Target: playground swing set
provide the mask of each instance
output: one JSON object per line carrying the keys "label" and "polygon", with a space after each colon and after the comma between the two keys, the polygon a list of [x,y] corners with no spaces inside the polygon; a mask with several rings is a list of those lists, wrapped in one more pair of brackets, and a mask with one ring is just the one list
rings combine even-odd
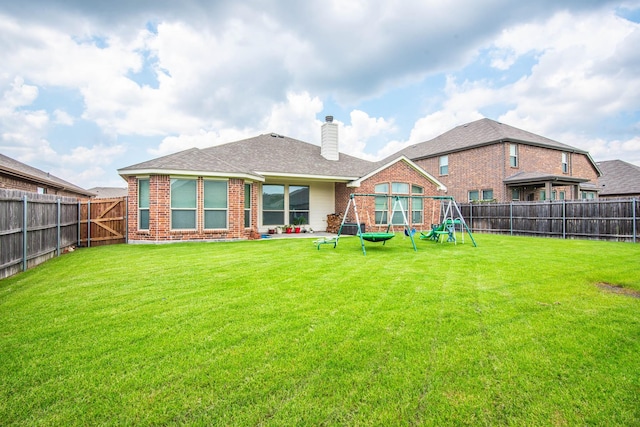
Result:
{"label": "playground swing set", "polygon": [[[313,242],[319,250],[322,244],[331,244],[336,248],[351,207],[353,209],[356,222],[357,237],[359,237],[363,255],[366,255],[365,241],[385,244],[387,240],[392,239],[396,235],[393,231],[393,226],[403,226],[404,235],[410,239],[413,249],[417,251],[414,236],[416,230],[410,228],[408,218],[400,198],[408,196],[393,196],[393,205],[391,214],[388,218],[386,232],[363,232],[357,208],[356,197],[380,197],[380,194],[362,194],[352,193],[349,200],[336,237],[317,240]],[[456,232],[456,226],[459,226],[462,237],[462,243],[464,243],[464,234],[466,230],[473,243],[473,247],[477,246],[472,234],[452,196],[422,196],[410,195],[411,198],[433,199],[440,201],[440,224],[432,225],[431,229],[425,232],[420,232],[419,239],[424,240],[432,240],[438,242],[452,242],[457,245]],[[396,212],[402,213],[403,224],[393,224]]]}

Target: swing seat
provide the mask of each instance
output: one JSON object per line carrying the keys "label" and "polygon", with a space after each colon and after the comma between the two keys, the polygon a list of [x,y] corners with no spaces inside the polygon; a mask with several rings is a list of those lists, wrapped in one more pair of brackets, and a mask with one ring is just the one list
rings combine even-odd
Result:
{"label": "swing seat", "polygon": [[371,232],[367,233],[362,233],[361,235],[362,239],[367,241],[374,242],[383,242],[390,239],[394,237],[395,235],[394,233],[374,232]]}

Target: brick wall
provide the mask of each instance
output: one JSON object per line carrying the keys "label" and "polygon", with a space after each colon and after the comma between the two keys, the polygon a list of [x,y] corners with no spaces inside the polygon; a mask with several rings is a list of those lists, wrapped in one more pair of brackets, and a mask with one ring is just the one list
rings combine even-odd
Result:
{"label": "brick wall", "polygon": [[[344,213],[351,193],[362,194],[375,194],[375,186],[379,184],[388,183],[390,190],[392,182],[399,182],[422,187],[424,196],[442,196],[447,194],[437,190],[437,185],[428,179],[414,168],[402,160],[363,181],[359,187],[347,187],[346,184],[337,183],[335,189],[335,205],[338,213]],[[386,230],[387,225],[375,226],[375,197],[356,197],[357,208],[360,222],[367,224],[367,230],[379,231]],[[428,229],[432,223],[438,223],[439,207],[440,202],[432,199],[423,199],[423,224],[410,224],[418,229]],[[355,222],[355,214],[351,208],[347,218],[347,222]],[[393,201],[391,199],[389,208],[391,212],[393,206]],[[410,211],[405,213],[411,223]]]}
{"label": "brick wall", "polygon": [[150,195],[149,208],[149,230],[138,230],[138,179],[134,177],[128,177],[129,238],[130,241],[171,241],[247,239],[257,234],[257,204],[258,197],[255,182],[252,186],[252,193],[251,228],[245,229],[244,225],[244,180],[238,179],[228,179],[228,220],[227,229],[221,230],[204,230],[204,181],[202,177],[197,178],[197,191],[196,230],[171,230],[170,177],[166,175],[154,175],[149,178],[149,191]]}
{"label": "brick wall", "polygon": [[[595,183],[597,178],[596,171],[586,155],[577,153],[568,153],[569,167],[569,173],[562,173],[562,151],[522,144],[518,144],[518,167],[511,167],[509,159],[509,142],[483,146],[459,152],[448,154],[448,175],[439,175],[439,156],[419,160],[415,162],[446,185],[449,194],[459,202],[467,202],[469,191],[477,190],[482,196],[482,190],[493,190],[493,198],[502,202],[511,202],[511,190],[503,183],[504,179],[521,172],[539,172],[555,175],[563,175],[588,179]],[[572,187],[554,187],[555,192],[565,191],[567,199],[573,198]],[[538,199],[541,188],[529,190]]]}
{"label": "brick wall", "polygon": [[38,188],[44,189],[44,194],[55,195],[77,198],[79,197],[86,198],[86,196],[41,184],[37,184],[30,181],[16,179],[10,176],[0,174],[0,188],[8,189],[12,189],[36,193],[38,192]]}

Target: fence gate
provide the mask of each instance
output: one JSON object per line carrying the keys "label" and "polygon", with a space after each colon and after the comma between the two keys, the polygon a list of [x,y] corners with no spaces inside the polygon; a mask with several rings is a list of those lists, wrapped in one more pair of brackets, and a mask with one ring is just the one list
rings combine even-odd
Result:
{"label": "fence gate", "polygon": [[127,214],[127,208],[126,197],[122,198],[104,199],[94,199],[87,201],[80,202],[79,222],[80,234],[80,245],[85,247],[126,243],[127,224],[126,220]]}

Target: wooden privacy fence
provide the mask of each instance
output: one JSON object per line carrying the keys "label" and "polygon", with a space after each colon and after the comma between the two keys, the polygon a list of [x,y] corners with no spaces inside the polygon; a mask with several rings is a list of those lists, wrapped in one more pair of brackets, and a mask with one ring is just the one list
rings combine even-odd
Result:
{"label": "wooden privacy fence", "polygon": [[15,190],[0,190],[0,279],[7,277],[37,265],[53,257],[58,256],[68,248],[76,246],[87,246],[120,243],[126,242],[126,198],[116,199],[100,199],[88,201],[79,201],[75,198],[36,194]]}
{"label": "wooden privacy fence", "polygon": [[460,210],[473,232],[480,232],[567,238],[575,238],[637,242],[639,237],[640,201],[634,198],[630,199],[575,201],[571,200],[536,202],[460,204]]}

